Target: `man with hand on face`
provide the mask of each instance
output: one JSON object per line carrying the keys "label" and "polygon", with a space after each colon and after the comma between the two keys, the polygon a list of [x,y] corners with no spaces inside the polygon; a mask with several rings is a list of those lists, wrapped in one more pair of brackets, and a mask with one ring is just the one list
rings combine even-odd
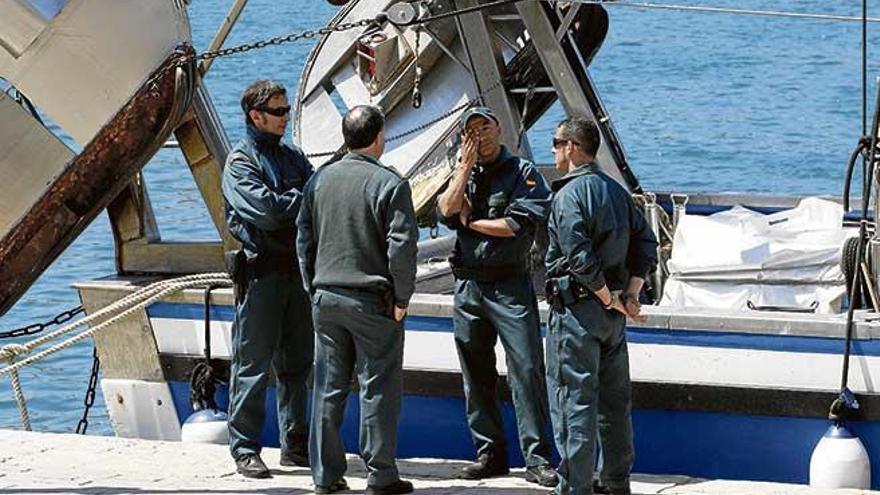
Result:
{"label": "man with hand on face", "polygon": [[[559,123],[553,141],[556,168],[563,177],[553,183],[554,196],[548,223],[548,248],[546,259],[548,282],[547,297],[551,307],[546,344],[548,385],[552,418],[561,460],[558,471],[560,481],[553,492],[558,495],[589,495],[597,491],[619,495],[630,495],[630,473],[634,457],[631,417],[631,390],[625,326],[627,316],[641,321],[639,297],[645,278],[656,265],[656,239],[628,191],[598,168],[594,161],[600,142],[599,130],[591,120],[571,118]],[[603,454],[600,483],[592,483],[597,431]]]}
{"label": "man with hand on face", "polygon": [[295,222],[302,198],[301,191],[314,170],[300,149],[286,145],[281,140],[289,120],[289,107],[285,87],[273,81],[257,80],[244,91],[241,101],[247,124],[247,136],[233,148],[228,156],[222,179],[228,227],[232,235],[241,242],[242,248],[229,256],[231,277],[236,281],[236,310],[232,343],[229,419],[230,448],[239,473],[247,477],[264,478],[271,474],[261,459],[259,439],[265,416],[265,397],[271,363],[275,373],[282,466],[308,466],[308,434],[306,381],[312,366],[314,342],[309,299],[303,288],[295,253]]}
{"label": "man with hand on face", "polygon": [[506,352],[508,376],[516,413],[521,449],[527,466],[526,480],[546,486],[555,486],[557,477],[550,464],[551,451],[543,358],[536,297],[530,275],[530,251],[536,229],[543,228],[551,192],[533,163],[513,155],[502,145],[500,128],[493,112],[484,106],[466,110],[461,119],[463,129],[461,155],[451,183],[438,200],[439,212],[445,224],[457,231],[457,238],[451,262],[455,279],[454,314],[454,334],[463,376],[469,426],[477,449],[477,461],[463,469],[464,478],[478,479],[507,474],[509,467],[496,386],[498,378],[494,347],[499,336]]}
{"label": "man with hand on face", "polygon": [[340,430],[352,374],[356,371],[360,392],[360,449],[368,474],[366,494],[385,495],[409,493],[414,489],[411,483],[400,479],[396,463],[397,433],[401,404],[404,333],[403,322],[415,285],[418,232],[409,183],[394,169],[379,163],[385,144],[384,117],[378,107],[356,106],[348,112],[342,121],[342,133],[349,152],[340,161],[322,166],[306,187],[302,209],[298,218],[298,253],[306,288],[313,296],[313,314],[317,337],[310,454],[316,493],[331,493],[349,489],[343,477],[347,466]]}

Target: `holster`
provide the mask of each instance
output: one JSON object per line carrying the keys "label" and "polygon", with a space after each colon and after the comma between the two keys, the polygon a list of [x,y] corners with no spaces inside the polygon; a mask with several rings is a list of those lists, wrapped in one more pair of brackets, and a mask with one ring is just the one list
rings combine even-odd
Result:
{"label": "holster", "polygon": [[548,303],[554,308],[561,311],[564,306],[570,306],[574,304],[578,301],[587,297],[591,297],[592,293],[585,287],[568,275],[558,277],[548,277],[546,283],[546,295]]}
{"label": "holster", "polygon": [[233,283],[233,288],[236,302],[239,302],[243,300],[246,294],[247,288],[248,267],[247,256],[244,249],[226,251],[224,256],[226,268]]}

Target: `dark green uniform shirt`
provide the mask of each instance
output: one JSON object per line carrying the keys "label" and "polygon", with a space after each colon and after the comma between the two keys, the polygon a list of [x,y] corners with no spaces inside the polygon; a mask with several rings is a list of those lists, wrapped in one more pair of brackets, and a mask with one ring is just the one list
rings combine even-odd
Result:
{"label": "dark green uniform shirt", "polygon": [[441,218],[442,223],[458,231],[452,259],[453,266],[476,270],[484,267],[493,269],[506,268],[514,272],[526,272],[529,266],[529,252],[533,242],[536,228],[543,228],[549,204],[550,191],[544,179],[532,162],[512,154],[504,147],[495,163],[477,165],[467,184],[466,195],[472,206],[470,220],[507,218],[516,235],[511,238],[492,237],[479,233],[460,224],[458,214]]}
{"label": "dark green uniform shirt", "polygon": [[639,209],[635,205],[628,191],[610,177],[600,171],[595,164],[589,163],[575,168],[562,178],[553,183],[554,196],[548,221],[548,249],[546,257],[548,276],[555,277],[570,275],[593,292],[606,285],[612,290],[624,289],[631,276],[645,277],[654,270],[657,260],[656,253],[657,241]]}
{"label": "dark green uniform shirt", "polygon": [[283,143],[280,136],[261,132],[248,125],[247,136],[233,148],[227,158],[222,177],[222,189],[225,202],[227,223],[231,234],[240,241],[249,259],[259,256],[269,263],[284,264],[296,268],[295,241],[295,223],[301,200],[301,192],[312,173],[312,167],[300,149]]}
{"label": "dark green uniform shirt", "polygon": [[415,289],[415,280],[418,232],[409,183],[393,169],[385,166],[370,156],[349,152],[340,161],[321,167],[306,186],[301,210],[297,220],[298,234],[298,252],[303,280],[307,290],[311,293],[317,288],[338,287],[384,291],[393,290],[395,305],[406,307]]}

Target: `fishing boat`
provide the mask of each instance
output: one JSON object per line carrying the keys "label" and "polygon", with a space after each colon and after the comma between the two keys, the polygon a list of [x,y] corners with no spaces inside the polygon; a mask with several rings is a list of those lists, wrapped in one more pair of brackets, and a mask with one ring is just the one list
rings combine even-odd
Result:
{"label": "fishing boat", "polygon": [[[300,79],[295,101],[293,137],[319,167],[343,152],[339,121],[347,108],[366,103],[380,106],[387,115],[388,146],[383,160],[409,179],[422,226],[434,230],[434,200],[451,175],[459,142],[458,116],[470,106],[485,103],[497,112],[507,147],[531,157],[527,132],[557,100],[568,114],[594,119],[603,137],[597,165],[634,194],[659,239],[661,264],[644,294],[646,321],[627,324],[635,410],[636,471],[715,478],[807,482],[812,450],[829,425],[829,411],[859,436],[871,458],[880,460],[880,321],[877,316],[880,244],[867,215],[872,187],[863,189],[858,210],[850,210],[850,198],[817,198],[646,191],[641,187],[588,70],[609,29],[608,8],[596,2],[429,0],[410,2],[351,0],[320,32],[275,39],[275,43],[318,37]],[[101,210],[108,210],[115,239],[117,274],[75,284],[93,326],[82,338],[93,337],[103,373],[99,383],[117,436],[177,441],[193,406],[199,370],[210,369],[218,408],[226,408],[234,298],[221,273],[223,252],[236,247],[225,226],[218,178],[230,145],[200,75],[217,55],[244,2],[237,2],[206,57],[192,53],[185,3],[175,0],[119,1],[99,12],[86,0],[58,0],[48,13],[23,0],[0,3],[0,73],[22,97],[18,101],[0,93],[0,140],[19,152],[0,155],[0,174],[14,180],[3,181],[0,210],[0,311],[5,311]],[[460,371],[453,340],[451,276],[446,258],[455,240],[447,236],[420,242],[418,285],[405,324],[404,397],[399,440],[399,456],[470,459],[474,453],[467,427]],[[161,239],[140,168],[172,133],[193,173],[221,241],[210,243],[168,243]],[[30,100],[84,146],[79,154],[62,145],[27,107]],[[853,154],[848,176],[862,163],[869,178],[876,163],[877,117],[870,134]],[[522,466],[508,390],[501,388],[511,461]],[[344,428],[347,449],[357,451],[357,400],[350,396]],[[270,390],[262,442],[277,446],[274,392]],[[1,356],[26,366],[29,349],[9,349]],[[116,55],[127,62],[99,72],[94,65]],[[95,35],[87,46],[72,44],[71,31]],[[499,374],[506,372],[503,349],[497,346]],[[871,479],[880,488],[880,463],[875,462]],[[105,42],[126,32],[126,45]],[[124,123],[144,120],[152,125],[139,129]],[[175,276],[208,273],[181,281]],[[540,302],[543,322],[548,308]]]}

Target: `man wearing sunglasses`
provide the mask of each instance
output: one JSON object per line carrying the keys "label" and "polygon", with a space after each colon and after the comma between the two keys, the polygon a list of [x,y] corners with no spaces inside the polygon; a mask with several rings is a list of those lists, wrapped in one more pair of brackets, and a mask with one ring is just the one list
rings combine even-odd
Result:
{"label": "man wearing sunglasses", "polygon": [[521,449],[526,465],[526,480],[545,486],[555,486],[556,474],[550,465],[551,445],[538,310],[530,273],[530,251],[536,230],[543,228],[550,195],[546,182],[531,162],[513,155],[502,145],[500,128],[494,112],[484,107],[475,107],[462,114],[462,143],[459,163],[447,189],[438,200],[439,213],[444,223],[458,232],[451,262],[455,279],[454,314],[454,334],[463,376],[469,426],[477,451],[477,461],[463,469],[463,478],[478,479],[507,474],[509,470],[507,452],[496,387],[498,379],[494,348],[499,336],[506,353],[508,376],[516,414]]}
{"label": "man wearing sunglasses", "polygon": [[[591,120],[571,118],[559,123],[553,141],[556,168],[563,177],[552,184],[554,195],[548,222],[548,249],[546,257],[548,280],[547,297],[551,306],[546,343],[548,384],[551,414],[561,460],[558,471],[560,481],[553,492],[558,495],[589,495],[595,492],[630,495],[630,473],[634,456],[631,417],[631,390],[625,326],[626,318],[640,319],[639,295],[646,276],[656,264],[656,240],[628,191],[600,170],[594,161],[600,142],[599,130]],[[601,484],[592,482],[597,432],[603,453],[603,466],[600,474]]]}
{"label": "man wearing sunglasses", "polygon": [[281,142],[289,120],[290,108],[284,87],[273,81],[257,80],[244,91],[241,102],[247,126],[247,135],[229,153],[223,173],[222,184],[228,226],[232,235],[241,242],[242,249],[228,257],[231,275],[236,282],[236,310],[233,333],[229,417],[230,448],[239,473],[247,477],[264,478],[271,474],[260,457],[261,446],[259,440],[265,417],[265,398],[271,364],[275,377],[282,466],[308,466],[307,378],[312,368],[314,340],[309,299],[302,285],[295,250],[296,235],[295,220],[299,210],[304,186],[314,170],[301,150]]}

